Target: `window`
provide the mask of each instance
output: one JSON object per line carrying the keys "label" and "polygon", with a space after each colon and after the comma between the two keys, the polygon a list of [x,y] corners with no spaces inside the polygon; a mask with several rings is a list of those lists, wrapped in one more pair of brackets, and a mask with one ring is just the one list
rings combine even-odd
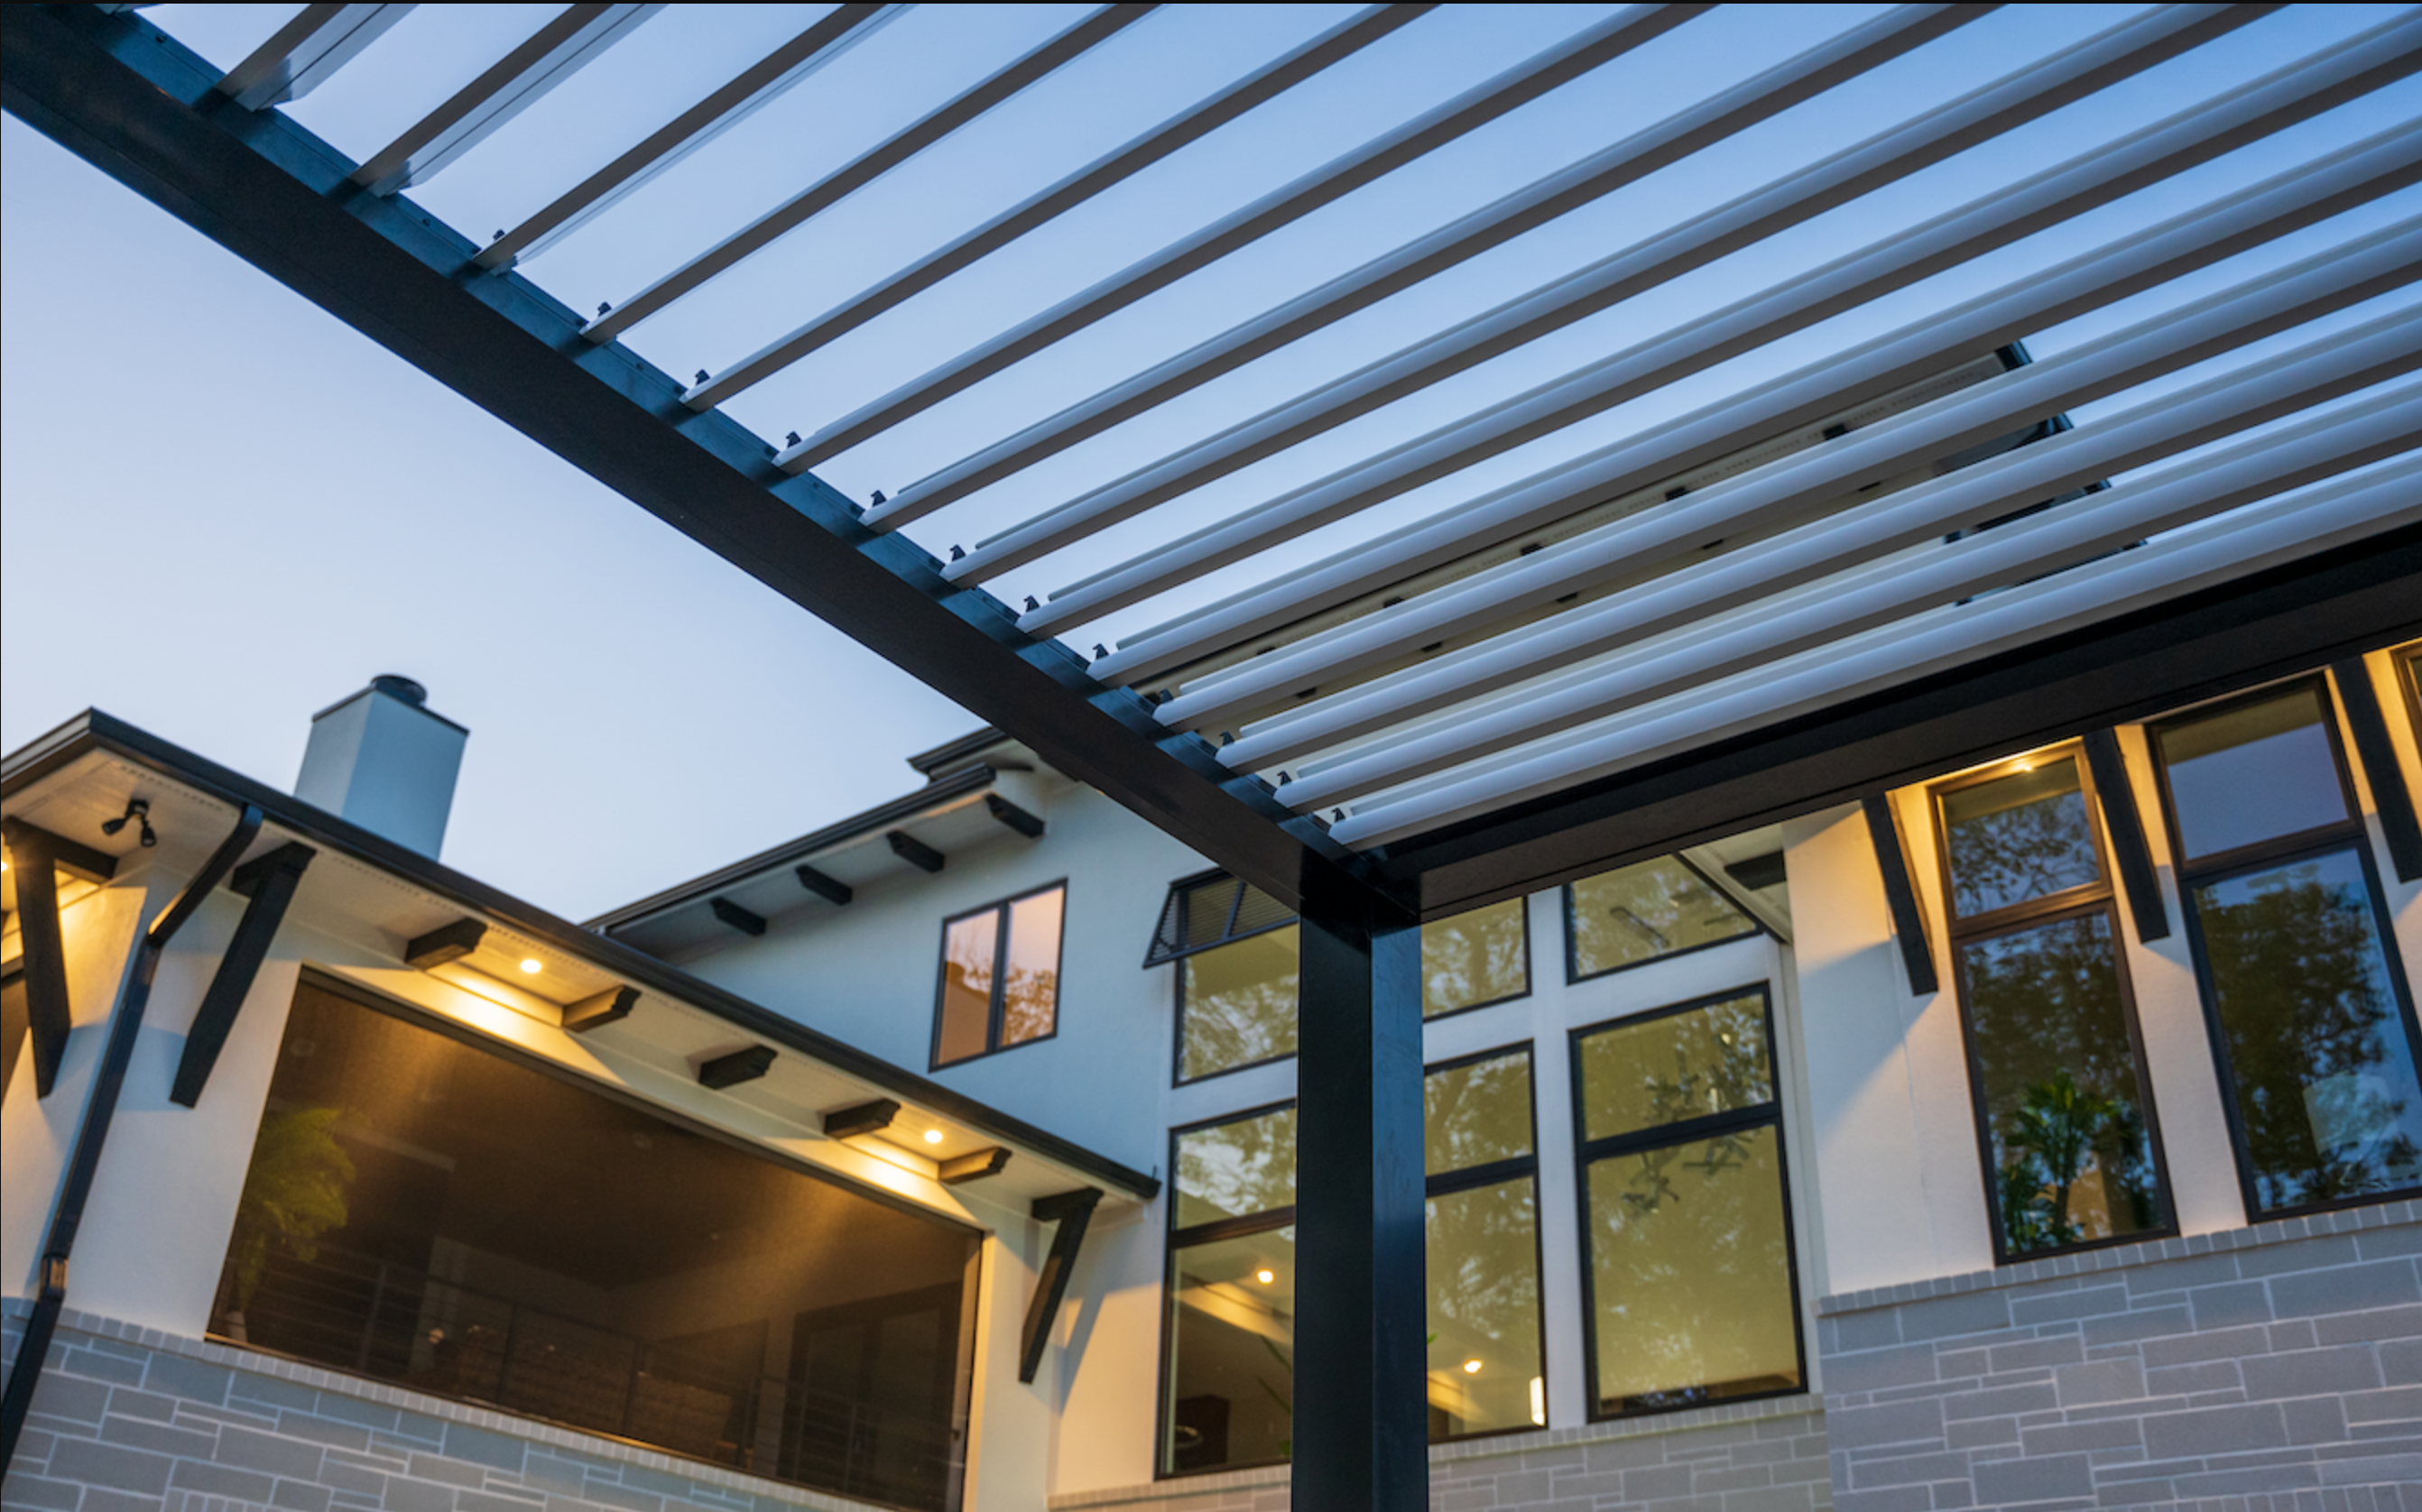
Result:
{"label": "window", "polygon": [[1429,1432],[1432,1442],[1541,1426],[1546,1425],[1536,1218],[1536,1165],[1530,1055],[1527,1048],[1478,1055],[1432,1068],[1424,1078],[1425,1206]]}
{"label": "window", "polygon": [[1570,884],[1565,890],[1568,981],[1580,981],[1648,960],[1711,945],[1757,932],[1760,926],[1727,899],[1721,890],[1678,857],[1666,857],[1632,865]]}
{"label": "window", "polygon": [[[1175,962],[1178,1022],[1175,1082],[1182,1083],[1291,1056],[1296,1052],[1299,936],[1295,915],[1266,894],[1222,873],[1211,873],[1172,884],[1145,966]],[[1524,900],[1516,897],[1423,927],[1423,1017],[1433,1018],[1525,996],[1531,989]]]}
{"label": "window", "polygon": [[0,1097],[4,1097],[13,1082],[14,1071],[29,1032],[29,1018],[24,973],[19,968],[0,977]]}
{"label": "window", "polygon": [[2248,1212],[2256,1218],[2380,1198],[2422,1188],[2422,1088],[2410,990],[2387,921],[2324,685],[2314,678],[2203,710],[2152,728],[2204,1005],[2222,1072]]}
{"label": "window", "polygon": [[1063,927],[1064,882],[980,910],[945,922],[933,1061],[935,1069],[1054,1035]]}
{"label": "window", "polygon": [[1763,988],[1574,1033],[1592,1418],[1612,1417],[1801,1390],[1805,1378],[1768,1001]]}
{"label": "window", "polygon": [[1528,936],[1525,899],[1517,896],[1422,927],[1423,1016],[1427,1020],[1526,996],[1531,989]]}
{"label": "window", "polygon": [[[1161,1473],[1235,1469],[1290,1458],[1294,1339],[1296,1113],[1290,1104],[1175,1132]],[[1529,1052],[1487,1052],[1429,1069],[1424,1080],[1428,1340],[1426,1386],[1432,1441],[1545,1426],[1536,1213],[1536,1161]]]}
{"label": "window", "polygon": [[657,1112],[364,998],[326,979],[307,977],[293,999],[210,1321],[212,1335],[425,1393],[467,1400],[861,1500],[936,1512],[959,1503],[959,1407],[969,1385],[977,1239],[972,1232],[784,1164]]}
{"label": "window", "polygon": [[2081,762],[2073,752],[2033,756],[1934,790],[1953,952],[1997,1257],[2003,1261],[2167,1230],[2172,1224],[2131,995],[2117,943],[2118,919]]}
{"label": "window", "polygon": [[1296,1114],[1288,1105],[1175,1133],[1164,1408],[1162,1473],[1180,1473],[1278,1462],[1290,1457],[1295,1268],[1294,1234]]}

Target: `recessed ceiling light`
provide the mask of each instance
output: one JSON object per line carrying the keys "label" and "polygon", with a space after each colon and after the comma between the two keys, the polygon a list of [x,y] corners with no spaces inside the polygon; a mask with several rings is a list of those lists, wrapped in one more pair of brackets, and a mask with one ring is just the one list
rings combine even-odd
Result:
{"label": "recessed ceiling light", "polygon": [[1477,1359],[1469,1359],[1463,1364],[1463,1370],[1469,1374],[1477,1374],[1482,1368],[1482,1362]]}
{"label": "recessed ceiling light", "polygon": [[526,958],[519,963],[522,973],[534,974],[539,973],[543,969],[542,961],[534,958]]}
{"label": "recessed ceiling light", "polygon": [[937,1129],[929,1129],[923,1133],[924,1140],[929,1144],[940,1144],[944,1137],[943,1132]]}
{"label": "recessed ceiling light", "polygon": [[1266,1285],[1272,1284],[1275,1280],[1275,1273],[1271,1269],[1264,1268],[1256,1271],[1256,1281]]}

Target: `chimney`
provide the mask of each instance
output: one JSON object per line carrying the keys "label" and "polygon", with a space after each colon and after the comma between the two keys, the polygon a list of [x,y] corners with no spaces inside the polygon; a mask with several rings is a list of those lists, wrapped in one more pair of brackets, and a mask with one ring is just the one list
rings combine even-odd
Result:
{"label": "chimney", "polygon": [[468,731],[425,709],[426,690],[411,678],[384,674],[360,692],[315,714],[294,796],[407,848],[433,858],[439,853]]}

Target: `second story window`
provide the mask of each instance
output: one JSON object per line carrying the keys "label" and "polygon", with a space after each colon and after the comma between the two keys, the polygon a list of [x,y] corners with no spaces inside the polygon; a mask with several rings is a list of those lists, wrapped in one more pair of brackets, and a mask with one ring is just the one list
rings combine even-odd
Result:
{"label": "second story window", "polygon": [[952,919],[945,923],[933,1060],[936,1068],[1049,1037],[1055,1033],[1065,895],[1065,884],[1056,884]]}
{"label": "second story window", "polygon": [[1998,1256],[2004,1261],[2168,1229],[2171,1222],[2134,1010],[2118,943],[2118,920],[2079,758],[2069,752],[2030,756],[1935,790],[1953,951]]}
{"label": "second story window", "polygon": [[[2396,949],[2324,684],[2308,678],[2152,727],[2198,978],[2223,1077],[2249,1218],[2370,1200],[2422,1189],[2422,1086],[2409,984]],[[2372,774],[2376,783],[2402,780],[2392,772]]]}
{"label": "second story window", "polygon": [[1758,932],[1759,926],[1688,864],[1671,855],[1572,882],[1565,890],[1567,980],[1576,982],[1657,959],[1712,945]]}

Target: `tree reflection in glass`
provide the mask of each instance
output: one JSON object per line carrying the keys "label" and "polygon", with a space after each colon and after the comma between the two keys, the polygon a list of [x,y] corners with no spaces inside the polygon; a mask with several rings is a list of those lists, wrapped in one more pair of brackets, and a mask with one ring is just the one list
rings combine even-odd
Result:
{"label": "tree reflection in glass", "polygon": [[1291,925],[1189,956],[1179,962],[1180,1039],[1177,1081],[1184,1082],[1295,1053],[1297,1046],[1298,930]]}
{"label": "tree reflection in glass", "polygon": [[1572,974],[1577,980],[1641,961],[1754,933],[1758,927],[1681,861],[1666,856],[1573,883],[1566,892]]}
{"label": "tree reflection in glass", "polygon": [[1961,944],[1959,953],[2005,1251],[2010,1256],[2166,1226],[2168,1220],[2153,1163],[2138,1069],[2129,1033],[2108,912],[2099,911]]}
{"label": "tree reflection in glass", "polygon": [[2200,885],[2194,892],[2213,1002],[2227,1052],[2237,1108],[2258,1204],[2269,1210],[2395,1191],[2422,1183],[2422,1084],[2418,1086],[2412,1044],[2375,928],[2367,879],[2356,853],[2350,849]]}
{"label": "tree reflection in glass", "polygon": [[1517,897],[1423,926],[1423,1017],[1428,1018],[1523,995],[1530,991],[1523,898]]}
{"label": "tree reflection in glass", "polygon": [[1970,917],[2100,881],[2101,869],[2074,758],[2062,758],[2008,777],[1953,789],[1942,795],[1942,820],[1957,913]]}

